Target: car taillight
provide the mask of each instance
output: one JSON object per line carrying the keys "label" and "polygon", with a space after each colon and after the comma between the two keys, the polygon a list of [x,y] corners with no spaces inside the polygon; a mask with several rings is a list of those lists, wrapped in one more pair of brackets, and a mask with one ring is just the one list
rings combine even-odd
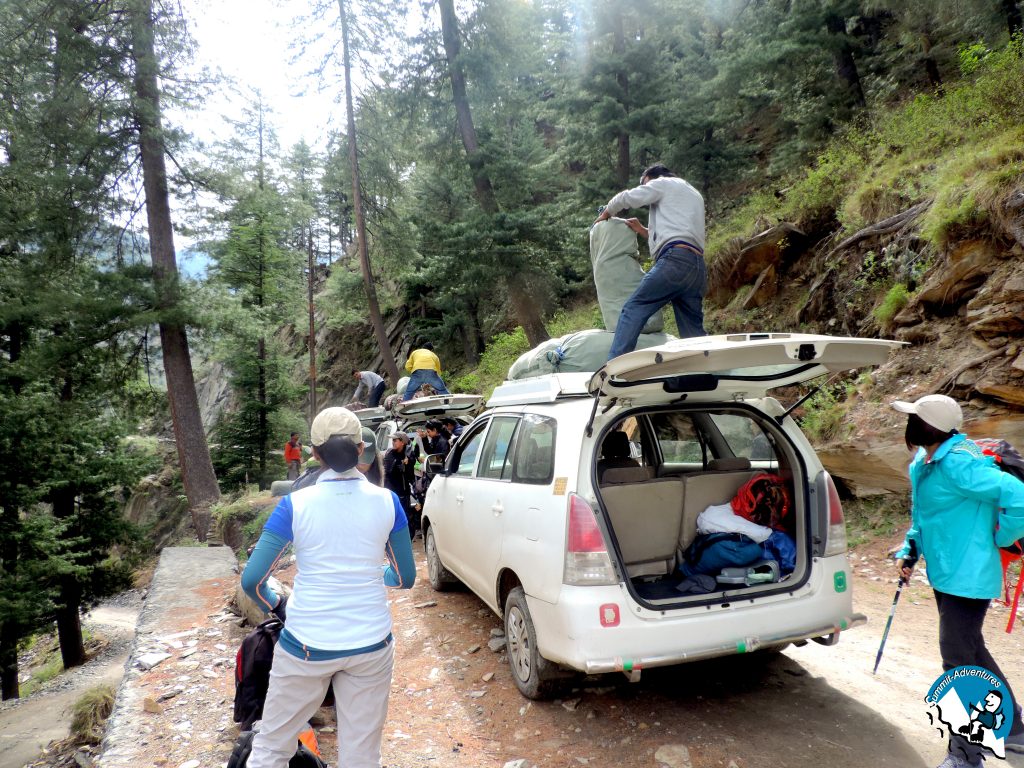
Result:
{"label": "car taillight", "polygon": [[568,499],[568,524],[563,582],[569,585],[609,585],[618,583],[618,578],[613,566],[593,509],[584,499],[570,492]]}
{"label": "car taillight", "polygon": [[828,556],[845,553],[847,549],[847,541],[844,516],[841,502],[838,491],[834,482],[828,473],[824,472],[827,495],[828,513],[828,531],[826,545],[823,555]]}
{"label": "car taillight", "polygon": [[573,553],[607,551],[603,537],[597,523],[594,511],[587,502],[575,494],[569,494],[569,520],[567,550]]}

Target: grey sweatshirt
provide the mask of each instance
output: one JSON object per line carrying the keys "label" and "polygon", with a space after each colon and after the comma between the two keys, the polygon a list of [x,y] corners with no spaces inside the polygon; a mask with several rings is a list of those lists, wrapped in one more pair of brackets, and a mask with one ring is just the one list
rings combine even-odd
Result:
{"label": "grey sweatshirt", "polygon": [[649,181],[646,185],[623,191],[611,198],[606,207],[612,216],[625,209],[651,206],[648,223],[650,253],[657,256],[664,245],[670,241],[681,239],[703,250],[705,243],[705,210],[703,197],[694,187],[682,179],[674,177],[661,177]]}

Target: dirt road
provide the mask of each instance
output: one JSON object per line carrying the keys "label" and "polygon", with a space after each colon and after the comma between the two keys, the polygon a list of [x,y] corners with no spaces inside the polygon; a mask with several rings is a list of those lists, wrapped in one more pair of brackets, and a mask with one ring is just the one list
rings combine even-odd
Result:
{"label": "dirt road", "polygon": [[[855,608],[869,616],[869,623],[844,635],[837,646],[828,648],[812,643],[771,657],[747,656],[644,672],[638,684],[613,675],[588,682],[564,700],[544,703],[528,702],[516,690],[504,656],[487,648],[492,633],[502,622],[468,592],[434,594],[427,581],[420,555],[420,579],[410,595],[401,594],[394,602],[398,662],[385,742],[385,763],[393,768],[415,766],[502,766],[515,759],[540,768],[595,766],[698,768],[781,768],[890,766],[929,768],[944,759],[944,740],[929,725],[923,698],[940,671],[934,606],[929,588],[918,581],[905,591],[877,677],[870,673],[894,591],[890,562],[883,559],[889,542],[878,542],[870,549],[853,554]],[[1011,635],[1004,633],[1007,613],[1002,608],[991,611],[986,635],[997,659],[1016,686],[1024,688],[1024,625]],[[1010,758],[1009,766],[1024,766],[1024,758]]]}
{"label": "dirt road", "polygon": [[137,593],[126,593],[95,609],[84,618],[84,625],[107,638],[109,642],[101,653],[86,664],[47,682],[39,692],[19,702],[7,702],[0,710],[0,768],[18,768],[35,759],[48,742],[67,738],[74,703],[86,689],[103,684],[117,688],[130,650],[140,607]]}
{"label": "dirt road", "polygon": [[[869,625],[847,632],[835,648],[811,644],[773,656],[745,656],[644,672],[640,683],[630,684],[621,675],[591,679],[560,701],[530,703],[517,692],[504,655],[487,648],[501,622],[470,592],[434,593],[428,583],[421,549],[417,547],[418,582],[411,592],[392,592],[397,659],[383,751],[387,768],[502,768],[510,763],[518,768],[785,768],[889,766],[931,768],[943,758],[944,740],[929,726],[923,697],[940,670],[933,605],[928,587],[916,582],[904,594],[878,676],[870,673],[894,589],[890,564],[883,557],[888,541],[853,554],[855,608],[869,616]],[[165,703],[164,713],[139,713],[141,764],[176,767],[196,759],[200,768],[223,768],[238,730],[230,726],[231,663],[219,667],[222,680],[181,666],[204,654],[226,660],[245,631],[228,622],[213,624],[233,588],[228,585],[193,613],[208,616],[209,627],[184,621],[201,640],[202,654],[151,672],[147,692],[185,679],[186,692]],[[56,692],[32,698],[17,710],[0,709],[1,768],[15,768],[35,754],[35,746],[47,740],[43,728],[53,725],[58,738],[67,732],[57,716],[75,697]],[[992,610],[986,634],[994,654],[1015,684],[1024,688],[1024,625],[1005,635],[1006,610]],[[334,731],[330,713],[324,711],[320,727],[325,755],[334,766]],[[215,629],[231,633],[215,653],[206,634]],[[18,758],[14,745],[30,750],[27,758]],[[1005,764],[1024,768],[1024,761],[1017,757]],[[290,582],[288,569],[278,575]]]}

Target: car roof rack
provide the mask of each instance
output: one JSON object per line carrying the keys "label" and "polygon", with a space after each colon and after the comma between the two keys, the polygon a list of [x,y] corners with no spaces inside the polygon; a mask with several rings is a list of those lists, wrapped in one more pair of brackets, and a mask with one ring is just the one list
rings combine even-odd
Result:
{"label": "car roof rack", "polygon": [[506,381],[496,387],[487,403],[488,408],[509,405],[518,405],[538,403],[550,403],[563,398],[590,397],[587,386],[593,374],[586,372],[575,372],[571,373],[549,374],[518,380]]}

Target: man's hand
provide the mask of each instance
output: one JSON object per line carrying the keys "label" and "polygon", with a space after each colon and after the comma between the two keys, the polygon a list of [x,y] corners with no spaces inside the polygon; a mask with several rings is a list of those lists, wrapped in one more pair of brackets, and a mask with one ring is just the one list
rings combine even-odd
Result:
{"label": "man's hand", "polygon": [[625,220],[626,225],[635,232],[645,237],[648,237],[648,229],[636,218],[630,218]]}
{"label": "man's hand", "polygon": [[608,220],[611,215],[609,210],[606,207],[597,217],[594,222],[594,224],[604,221]]}
{"label": "man's hand", "polygon": [[896,560],[896,564],[898,572],[901,578],[908,582],[912,575],[916,561],[911,561],[901,558]]}
{"label": "man's hand", "polygon": [[286,621],[286,610],[288,598],[284,595],[281,595],[278,604],[269,612],[283,623]]}

